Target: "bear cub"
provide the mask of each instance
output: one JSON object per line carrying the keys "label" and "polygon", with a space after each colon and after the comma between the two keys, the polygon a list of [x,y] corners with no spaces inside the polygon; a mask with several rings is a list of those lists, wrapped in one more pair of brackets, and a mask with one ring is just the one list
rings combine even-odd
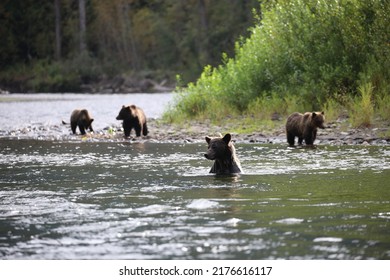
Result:
{"label": "bear cub", "polygon": [[129,105],[127,106],[122,106],[121,110],[116,118],[118,120],[123,120],[123,126],[125,137],[129,137],[130,135],[131,130],[134,128],[137,137],[141,136],[141,131],[145,137],[148,133],[146,118],[144,112],[141,108],[134,105]]}
{"label": "bear cub", "polygon": [[218,175],[225,174],[237,174],[242,172],[239,160],[238,161],[233,143],[231,141],[231,134],[227,134],[223,137],[210,138],[206,135],[205,139],[208,144],[208,148],[207,153],[204,154],[205,158],[211,160],[215,160],[215,161],[209,173],[214,173]]}
{"label": "bear cub", "polygon": [[79,129],[81,134],[84,135],[86,134],[86,130],[88,129],[92,132],[93,131],[92,124],[94,120],[86,109],[75,109],[71,114],[70,120],[71,128],[73,134],[76,134],[76,128],[78,127]]}
{"label": "bear cub", "polygon": [[298,137],[298,144],[301,145],[304,139],[306,145],[313,145],[317,135],[317,128],[325,129],[324,123],[325,119],[324,112],[307,112],[303,114],[296,112],[290,115],[287,120],[286,125],[287,142],[288,142],[290,146],[294,146],[295,137]]}

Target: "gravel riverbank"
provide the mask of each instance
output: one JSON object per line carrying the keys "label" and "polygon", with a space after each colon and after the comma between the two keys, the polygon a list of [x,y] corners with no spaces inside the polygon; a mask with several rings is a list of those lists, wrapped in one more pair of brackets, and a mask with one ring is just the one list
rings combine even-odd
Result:
{"label": "gravel riverbank", "polygon": [[[204,122],[191,121],[180,124],[173,124],[165,123],[159,119],[148,119],[149,134],[145,137],[134,137],[135,134],[133,129],[130,137],[126,139],[123,134],[122,128],[120,124],[95,131],[84,136],[71,134],[70,127],[60,124],[31,125],[20,129],[5,131],[0,131],[0,138],[49,140],[68,141],[110,141],[165,142],[189,143],[196,142],[203,142],[205,136],[217,136],[218,134],[231,133],[235,142],[240,143],[266,143],[287,144],[284,127],[282,122],[276,124],[274,129],[267,131],[256,131],[249,133],[236,133],[228,124],[219,126],[206,121]],[[327,123],[327,129],[319,130],[315,144],[319,145],[323,144],[336,145],[390,145],[389,131],[389,127],[385,125],[368,128],[361,128],[359,129],[350,127],[346,119],[332,123]]]}
{"label": "gravel riverbank", "polygon": [[[228,125],[219,126],[209,123],[189,122],[181,125],[171,124],[165,124],[157,120],[152,120],[150,123],[151,129],[150,138],[157,141],[195,142],[199,141],[203,142],[206,135],[211,136],[215,136],[219,134],[231,133],[235,141],[240,143],[270,143],[287,144],[284,123],[277,124],[275,129],[271,131],[257,131],[249,133],[236,133],[230,130]],[[326,129],[319,129],[315,144],[348,145],[386,145],[390,144],[390,138],[388,135],[389,126],[366,128],[353,128],[348,126],[347,120],[343,120],[335,123],[328,123]]]}

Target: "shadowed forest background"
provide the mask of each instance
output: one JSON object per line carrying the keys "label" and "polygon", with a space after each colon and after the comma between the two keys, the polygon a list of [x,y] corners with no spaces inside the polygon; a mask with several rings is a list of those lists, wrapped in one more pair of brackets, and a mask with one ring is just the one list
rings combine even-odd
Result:
{"label": "shadowed forest background", "polygon": [[248,28],[253,25],[254,19],[252,10],[260,7],[258,0],[243,1],[231,0],[190,0],[186,1],[166,0],[109,0],[5,0],[0,2],[0,36],[2,40],[0,47],[0,88],[16,91],[51,92],[60,91],[82,91],[81,85],[116,78],[120,75],[136,80],[148,78],[154,79],[160,83],[164,81],[172,85],[176,82],[175,74],[180,74],[184,82],[193,81],[198,77],[205,65],[218,65],[221,60],[221,51],[233,56],[235,42],[238,38],[249,34]]}

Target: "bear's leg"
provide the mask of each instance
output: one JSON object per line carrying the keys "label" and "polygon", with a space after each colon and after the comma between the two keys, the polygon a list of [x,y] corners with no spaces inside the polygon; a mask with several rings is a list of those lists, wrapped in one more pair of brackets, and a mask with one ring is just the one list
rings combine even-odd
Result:
{"label": "bear's leg", "polygon": [[298,137],[298,144],[301,145],[302,145],[303,139],[302,137]]}
{"label": "bear's leg", "polygon": [[132,127],[124,127],[124,131],[125,137],[129,137],[130,136],[131,128]]}
{"label": "bear's leg", "polygon": [[87,134],[86,133],[84,125],[79,124],[78,126],[81,134],[83,135]]}
{"label": "bear's leg", "polygon": [[127,120],[124,120],[122,124],[122,126],[124,130],[125,137],[129,137],[131,132],[132,126],[132,125],[131,121]]}
{"label": "bear's leg", "polygon": [[71,129],[73,134],[76,134],[77,123],[73,122],[71,122]]}
{"label": "bear's leg", "polygon": [[134,128],[136,133],[136,136],[139,137],[141,136],[142,125],[138,124],[136,124]]}
{"label": "bear's leg", "polygon": [[311,135],[309,135],[305,137],[305,141],[306,145],[313,145],[313,140]]}
{"label": "bear's leg", "polygon": [[295,138],[294,134],[290,133],[287,133],[287,142],[288,142],[290,146],[294,146]]}
{"label": "bear's leg", "polygon": [[143,126],[142,132],[144,136],[147,136],[148,132],[146,121]]}
{"label": "bear's leg", "polygon": [[312,139],[313,145],[315,140],[316,139],[317,131],[318,130],[315,130],[313,132]]}

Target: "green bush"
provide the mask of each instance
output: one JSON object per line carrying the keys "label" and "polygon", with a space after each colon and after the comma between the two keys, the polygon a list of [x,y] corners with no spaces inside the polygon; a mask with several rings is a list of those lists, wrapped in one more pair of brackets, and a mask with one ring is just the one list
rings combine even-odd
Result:
{"label": "green bush", "polygon": [[389,121],[390,121],[390,96],[388,92],[387,94],[383,94],[383,95],[378,97],[377,102],[377,106],[378,114],[382,120]]}
{"label": "green bush", "polygon": [[373,87],[371,83],[367,83],[362,85],[358,87],[359,95],[354,98],[351,104],[350,117],[351,123],[353,127],[371,127],[374,113],[373,94]]}
{"label": "green bush", "polygon": [[334,122],[342,115],[343,111],[343,106],[334,98],[330,98],[326,100],[326,101],[323,108],[326,116],[326,121],[330,123],[330,122]]}
{"label": "green bush", "polygon": [[82,84],[94,82],[98,80],[103,73],[107,73],[106,64],[100,63],[95,59],[85,54],[72,59],[57,61],[52,61],[45,59],[32,61],[29,65],[24,64],[9,68],[8,70],[1,73],[0,82],[17,90],[37,92],[80,92]]}
{"label": "green bush", "polygon": [[[244,114],[257,108],[265,108],[272,111],[274,99],[283,100],[284,104],[277,104],[287,114],[294,111],[317,110],[332,96],[342,96],[343,101],[358,94],[358,85],[370,82],[375,86],[375,92],[371,91],[372,96],[389,88],[390,82],[390,34],[387,29],[390,24],[390,2],[383,0],[281,0],[262,5],[258,23],[252,28],[250,37],[237,43],[234,59],[223,55],[223,63],[218,68],[207,67],[196,83],[190,84],[185,88],[179,89],[174,109],[182,116],[191,118],[211,115],[216,109],[216,103],[240,114]],[[327,104],[329,109],[336,104]],[[268,117],[269,113],[265,113],[263,117]],[[361,80],[364,72],[365,80]]]}

